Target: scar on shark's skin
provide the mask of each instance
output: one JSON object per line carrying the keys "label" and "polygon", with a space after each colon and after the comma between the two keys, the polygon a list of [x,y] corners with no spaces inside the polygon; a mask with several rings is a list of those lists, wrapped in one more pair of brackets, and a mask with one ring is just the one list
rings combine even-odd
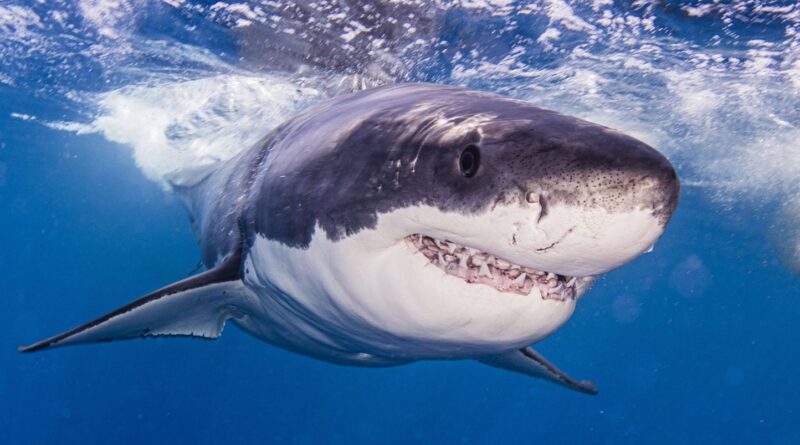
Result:
{"label": "scar on shark's skin", "polygon": [[278,347],[333,363],[372,367],[401,365],[420,360],[475,359],[494,367],[553,382],[587,394],[598,393],[592,382],[573,379],[530,348],[565,323],[598,276],[632,261],[661,236],[678,202],[679,182],[671,163],[651,146],[616,131],[520,101],[455,86],[424,84],[395,84],[354,93],[312,105],[233,158],[202,169],[178,172],[168,180],[191,214],[206,271],[159,289],[99,318],[19,350],[29,352],[70,345],[156,336],[218,338],[228,319],[253,336]]}
{"label": "scar on shark's skin", "polygon": [[575,230],[576,226],[573,226],[564,233],[560,238],[553,242],[549,245],[545,247],[535,249],[536,252],[545,252],[551,249],[560,243],[571,233]]}

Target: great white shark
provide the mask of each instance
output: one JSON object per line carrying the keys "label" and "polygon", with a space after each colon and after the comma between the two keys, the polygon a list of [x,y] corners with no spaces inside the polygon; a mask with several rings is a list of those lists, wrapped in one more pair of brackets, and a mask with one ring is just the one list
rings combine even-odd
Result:
{"label": "great white shark", "polygon": [[257,144],[220,165],[174,175],[171,182],[188,207],[199,239],[205,272],[164,287],[85,324],[19,350],[27,352],[75,344],[154,336],[219,337],[228,319],[258,338],[285,349],[339,364],[363,366],[389,366],[434,359],[476,359],[488,365],[546,379],[589,394],[597,392],[592,382],[573,380],[530,347],[564,324],[597,276],[621,266],[650,249],[666,228],[679,200],[679,180],[670,162],[653,148],[618,131],[501,96],[454,86],[426,84],[397,84],[353,93],[312,106],[273,130]]}

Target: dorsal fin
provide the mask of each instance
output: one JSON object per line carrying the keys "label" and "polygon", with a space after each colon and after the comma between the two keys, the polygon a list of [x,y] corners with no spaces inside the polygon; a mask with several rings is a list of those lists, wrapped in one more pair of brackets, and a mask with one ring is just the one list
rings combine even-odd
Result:
{"label": "dorsal fin", "polygon": [[241,254],[235,253],[212,269],[197,275],[166,286],[85,324],[29,346],[17,348],[22,352],[31,352],[59,346],[163,335],[188,336],[207,338],[218,338],[226,320],[236,315],[242,297],[246,291],[240,278]]}

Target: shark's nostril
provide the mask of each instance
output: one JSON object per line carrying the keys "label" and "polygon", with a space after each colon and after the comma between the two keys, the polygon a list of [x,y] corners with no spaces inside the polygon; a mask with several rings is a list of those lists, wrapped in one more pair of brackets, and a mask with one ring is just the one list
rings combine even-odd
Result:
{"label": "shark's nostril", "polygon": [[539,193],[535,191],[528,191],[525,195],[525,199],[527,203],[531,204],[531,208],[536,212],[535,219],[538,224],[541,220],[547,213],[546,203],[544,197]]}

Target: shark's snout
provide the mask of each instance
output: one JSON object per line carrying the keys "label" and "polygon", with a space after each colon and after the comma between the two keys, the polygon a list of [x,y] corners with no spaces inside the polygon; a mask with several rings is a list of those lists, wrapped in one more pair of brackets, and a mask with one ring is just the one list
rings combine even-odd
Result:
{"label": "shark's snout", "polygon": [[642,205],[645,207],[649,205],[653,210],[654,214],[665,224],[669,221],[677,206],[679,200],[680,190],[680,182],[673,165],[664,159],[665,162],[653,165],[652,171],[647,177],[643,179],[643,188],[648,188],[652,191],[644,196],[648,196],[649,202],[646,200]]}
{"label": "shark's snout", "polygon": [[675,169],[666,157],[645,143],[607,128],[575,120],[570,122],[570,128],[559,129],[565,137],[536,136],[541,133],[547,134],[548,129],[521,126],[527,138],[516,137],[515,144],[504,145],[498,142],[497,162],[506,157],[516,160],[506,167],[525,179],[523,206],[530,211],[527,219],[528,233],[514,233],[515,240],[525,245],[531,261],[544,269],[567,275],[587,276],[601,274],[624,264],[651,248],[664,231],[678,203],[680,187]]}
{"label": "shark's snout", "polygon": [[[572,191],[575,203],[589,207],[600,207],[611,213],[624,213],[638,210],[650,213],[661,226],[665,226],[670,219],[678,203],[680,187],[676,171],[670,162],[661,154],[647,145],[637,141],[626,146],[609,149],[611,156],[604,160],[595,160],[594,168],[587,171],[582,183],[567,184],[560,191],[563,197],[568,197]],[[579,170],[572,173],[580,177]]]}

